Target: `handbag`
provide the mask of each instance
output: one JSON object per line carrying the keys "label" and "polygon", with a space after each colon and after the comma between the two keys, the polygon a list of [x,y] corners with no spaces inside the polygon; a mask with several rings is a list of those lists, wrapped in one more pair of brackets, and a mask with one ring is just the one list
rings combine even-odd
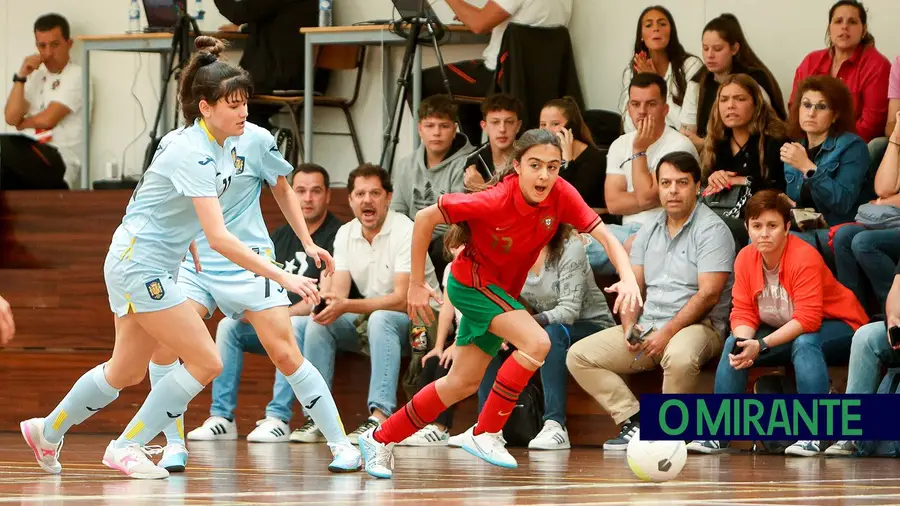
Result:
{"label": "handbag", "polygon": [[749,185],[737,185],[728,190],[721,191],[714,194],[701,197],[701,202],[711,209],[721,217],[739,218],[743,207],[752,195],[751,189]]}
{"label": "handbag", "polygon": [[791,210],[791,216],[793,224],[799,231],[804,231],[828,228],[828,225],[824,218],[823,214],[818,212],[811,208],[795,208]]}
{"label": "handbag", "polygon": [[868,203],[860,205],[855,221],[871,229],[881,229],[896,228],[900,227],[900,208],[890,205],[880,205]]}

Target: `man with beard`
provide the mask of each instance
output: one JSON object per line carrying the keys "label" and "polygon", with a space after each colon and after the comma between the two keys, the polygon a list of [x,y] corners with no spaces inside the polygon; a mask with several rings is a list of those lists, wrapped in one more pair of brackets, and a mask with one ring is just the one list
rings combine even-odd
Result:
{"label": "man with beard", "polygon": [[[351,172],[348,179],[349,204],[356,218],[338,229],[334,244],[335,273],[322,281],[319,296],[328,303],[323,309],[318,306],[305,330],[303,354],[319,370],[330,387],[335,371],[335,356],[337,349],[368,353],[371,359],[371,372],[367,405],[370,416],[362,425],[347,437],[355,444],[359,435],[383,422],[397,407],[396,395],[402,354],[409,353],[410,320],[406,312],[411,263],[413,221],[406,216],[390,209],[394,186],[387,171],[376,165],[364,164]],[[426,282],[437,292],[438,283],[432,263],[428,259],[426,267]],[[348,299],[351,283],[355,283],[362,299]]]}
{"label": "man with beard", "polygon": [[[187,439],[192,441],[235,440],[238,433],[234,417],[241,374],[243,353],[266,354],[255,329],[246,321],[226,317],[219,322],[215,340],[223,361],[223,371],[212,383],[212,403],[210,407],[210,416],[201,426],[187,434]],[[292,186],[300,202],[306,223],[314,242],[332,254],[334,240],[341,223],[328,209],[330,201],[330,179],[326,170],[317,164],[301,164],[292,173]],[[276,369],[272,401],[266,406],[265,417],[247,437],[248,442],[288,442],[290,431],[288,423],[292,415],[291,408],[295,398],[292,388],[283,374]],[[288,223],[272,232],[275,259],[288,272],[319,279],[321,269],[306,254],[300,241]],[[297,294],[287,293],[291,303],[289,308],[295,338],[302,352],[304,331],[313,307],[302,302]],[[317,442],[326,440],[311,421],[290,436],[295,440]]]}
{"label": "man with beard", "polygon": [[658,199],[665,210],[639,229],[630,252],[631,264],[640,287],[645,293],[643,308],[621,312],[622,325],[607,329],[583,339],[571,347],[567,356],[568,369],[581,387],[595,399],[621,427],[619,435],[605,443],[603,449],[609,451],[624,451],[639,427],[639,403],[621,376],[661,367],[664,371],[662,394],[695,393],[700,368],[711,358],[720,356],[727,331],[735,255],[735,245],[727,226],[712,210],[696,200],[700,189],[701,169],[693,153],[675,152],[664,156],[656,169],[658,180]]}

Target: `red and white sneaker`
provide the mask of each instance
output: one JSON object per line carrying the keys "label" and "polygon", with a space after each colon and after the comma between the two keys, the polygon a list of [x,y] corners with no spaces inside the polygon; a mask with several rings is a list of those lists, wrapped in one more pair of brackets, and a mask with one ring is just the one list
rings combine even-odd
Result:
{"label": "red and white sneaker", "polygon": [[47,441],[43,436],[44,418],[34,418],[20,422],[20,430],[26,442],[34,453],[35,458],[40,467],[47,472],[53,474],[59,474],[61,471],[61,465],[58,460],[59,453],[63,443],[62,439],[58,444],[53,444]]}
{"label": "red and white sneaker", "polygon": [[138,479],[161,479],[169,477],[169,473],[166,469],[156,466],[147,456],[161,453],[162,449],[158,447],[142,447],[135,443],[119,448],[115,440],[110,442],[105,452],[102,463],[108,467],[120,471],[130,477]]}

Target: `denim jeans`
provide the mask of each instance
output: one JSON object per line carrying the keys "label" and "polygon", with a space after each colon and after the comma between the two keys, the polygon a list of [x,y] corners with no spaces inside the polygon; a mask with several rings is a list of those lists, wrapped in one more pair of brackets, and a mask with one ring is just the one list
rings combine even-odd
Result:
{"label": "denim jeans", "polygon": [[[780,366],[793,364],[798,394],[828,394],[830,385],[827,362],[838,363],[846,359],[853,336],[852,328],[841,320],[823,320],[820,329],[816,332],[802,334],[790,342],[771,348],[767,354],[759,357],[755,360],[753,366]],[[745,392],[749,375],[748,369],[737,370],[732,367],[728,358],[737,338],[731,334],[726,341],[716,372],[714,394],[739,394]],[[755,337],[764,337],[777,330],[763,324],[757,331]]]}
{"label": "denim jeans", "polygon": [[[900,229],[868,230],[858,225],[846,225],[837,230],[834,237],[834,253],[838,280],[856,295],[861,304],[866,304],[867,285],[871,286],[877,299],[877,314],[882,312],[893,281],[893,274],[900,255]],[[863,273],[869,283],[863,282]]]}
{"label": "denim jeans", "polygon": [[[588,261],[591,266],[593,271],[603,275],[612,275],[616,274],[615,267],[613,266],[607,253],[601,244],[592,237],[586,246],[586,253]],[[626,225],[620,225],[610,224],[606,225],[610,231],[623,245],[631,235],[634,235],[641,227],[641,223],[633,223]]]}
{"label": "denim jeans", "polygon": [[882,377],[882,366],[895,367],[900,364],[900,352],[893,350],[889,342],[885,322],[879,321],[862,326],[856,332],[853,337],[850,356],[848,377],[846,390],[846,394],[870,394],[876,392]]}
{"label": "denim jeans", "polygon": [[[566,354],[570,346],[583,338],[603,330],[603,326],[597,323],[586,321],[577,321],[572,325],[566,325],[557,323],[546,326],[545,330],[549,335],[551,347],[543,365],[540,370],[540,374],[544,395],[544,421],[553,420],[565,426],[565,413],[567,397],[567,387],[568,373],[566,365]],[[479,414],[490,393],[498,372],[504,360],[500,355],[490,362],[478,390]]]}
{"label": "denim jeans", "polygon": [[[212,402],[209,415],[232,419],[237,402],[237,395],[243,363],[243,353],[247,352],[260,355],[267,354],[255,330],[250,324],[226,317],[219,322],[216,334],[216,343],[223,365],[222,373],[212,381]],[[276,418],[288,422],[292,415],[292,404],[295,398],[292,388],[282,373],[276,369],[272,400],[267,404],[265,412],[266,416]],[[305,329],[310,318],[306,316],[296,316],[291,318],[293,333],[299,347],[302,351]]]}
{"label": "denim jeans", "polygon": [[[371,371],[367,403],[370,412],[376,408],[390,416],[396,408],[401,355],[409,355],[409,319],[405,313],[395,311],[377,310],[370,315],[367,323]],[[359,315],[348,313],[341,316],[326,327],[311,320],[306,329],[303,352],[305,357],[319,370],[330,388],[333,380],[335,368],[335,356],[338,349],[360,353],[360,343],[355,323]]]}

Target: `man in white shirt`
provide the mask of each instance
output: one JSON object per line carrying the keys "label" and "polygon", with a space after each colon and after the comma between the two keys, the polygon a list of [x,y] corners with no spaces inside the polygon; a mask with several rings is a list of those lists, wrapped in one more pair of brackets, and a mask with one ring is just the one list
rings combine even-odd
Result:
{"label": "man in white shirt", "polygon": [[[645,224],[654,220],[661,210],[655,174],[659,160],[669,153],[682,151],[689,153],[699,161],[698,152],[690,140],[679,132],[665,124],[669,108],[666,102],[667,92],[667,82],[659,75],[650,73],[639,73],[632,80],[629,87],[628,116],[637,127],[636,131],[626,133],[615,140],[608,150],[605,189],[606,204],[610,214],[622,215],[622,226],[610,225],[617,238],[629,248],[630,238]],[[592,241],[587,248],[588,258],[594,270],[606,274],[614,274],[606,252],[596,241]]]}
{"label": "man in white shirt", "polygon": [[[503,35],[509,23],[538,27],[567,26],[572,10],[573,0],[487,0],[483,7],[478,7],[463,0],[445,0],[458,19],[470,30],[477,34],[491,33],[491,38],[481,60],[466,60],[445,65],[445,69],[453,94],[470,97],[485,97],[490,89],[499,56]],[[460,123],[463,131],[473,142],[480,138],[481,131],[480,127],[481,113],[477,105],[463,103],[460,109]],[[436,94],[446,93],[442,76],[438,66],[423,71],[423,98]]]}
{"label": "man in white shirt", "polygon": [[[317,307],[305,330],[303,355],[319,370],[330,387],[334,374],[336,349],[361,352],[360,334],[364,322],[372,370],[369,382],[368,406],[369,420],[348,436],[355,445],[360,434],[384,421],[395,409],[401,354],[409,351],[410,321],[406,313],[410,271],[413,222],[407,216],[390,210],[392,187],[390,175],[382,167],[365,164],[350,173],[348,181],[349,202],[356,218],[339,229],[334,240],[335,273],[322,281],[321,296],[327,303],[326,308]],[[433,290],[440,291],[431,259],[426,259],[426,278]],[[357,286],[363,299],[348,299],[351,281]]]}
{"label": "man in white shirt", "polygon": [[[37,184],[42,188],[52,187],[55,179],[63,175],[70,188],[76,186],[81,168],[81,156],[83,152],[81,111],[82,105],[82,69],[70,61],[70,51],[73,45],[67,20],[59,14],[49,14],[39,17],[34,24],[34,32],[38,53],[26,57],[19,71],[13,75],[13,86],[5,107],[5,121],[35,141],[39,147],[37,155],[31,145],[24,145],[22,136],[5,136],[4,149],[16,150],[16,171],[21,177],[5,174],[13,179],[28,179],[18,182],[27,187]],[[8,160],[3,164],[8,166],[13,164]],[[10,185],[0,181],[8,190]]]}

